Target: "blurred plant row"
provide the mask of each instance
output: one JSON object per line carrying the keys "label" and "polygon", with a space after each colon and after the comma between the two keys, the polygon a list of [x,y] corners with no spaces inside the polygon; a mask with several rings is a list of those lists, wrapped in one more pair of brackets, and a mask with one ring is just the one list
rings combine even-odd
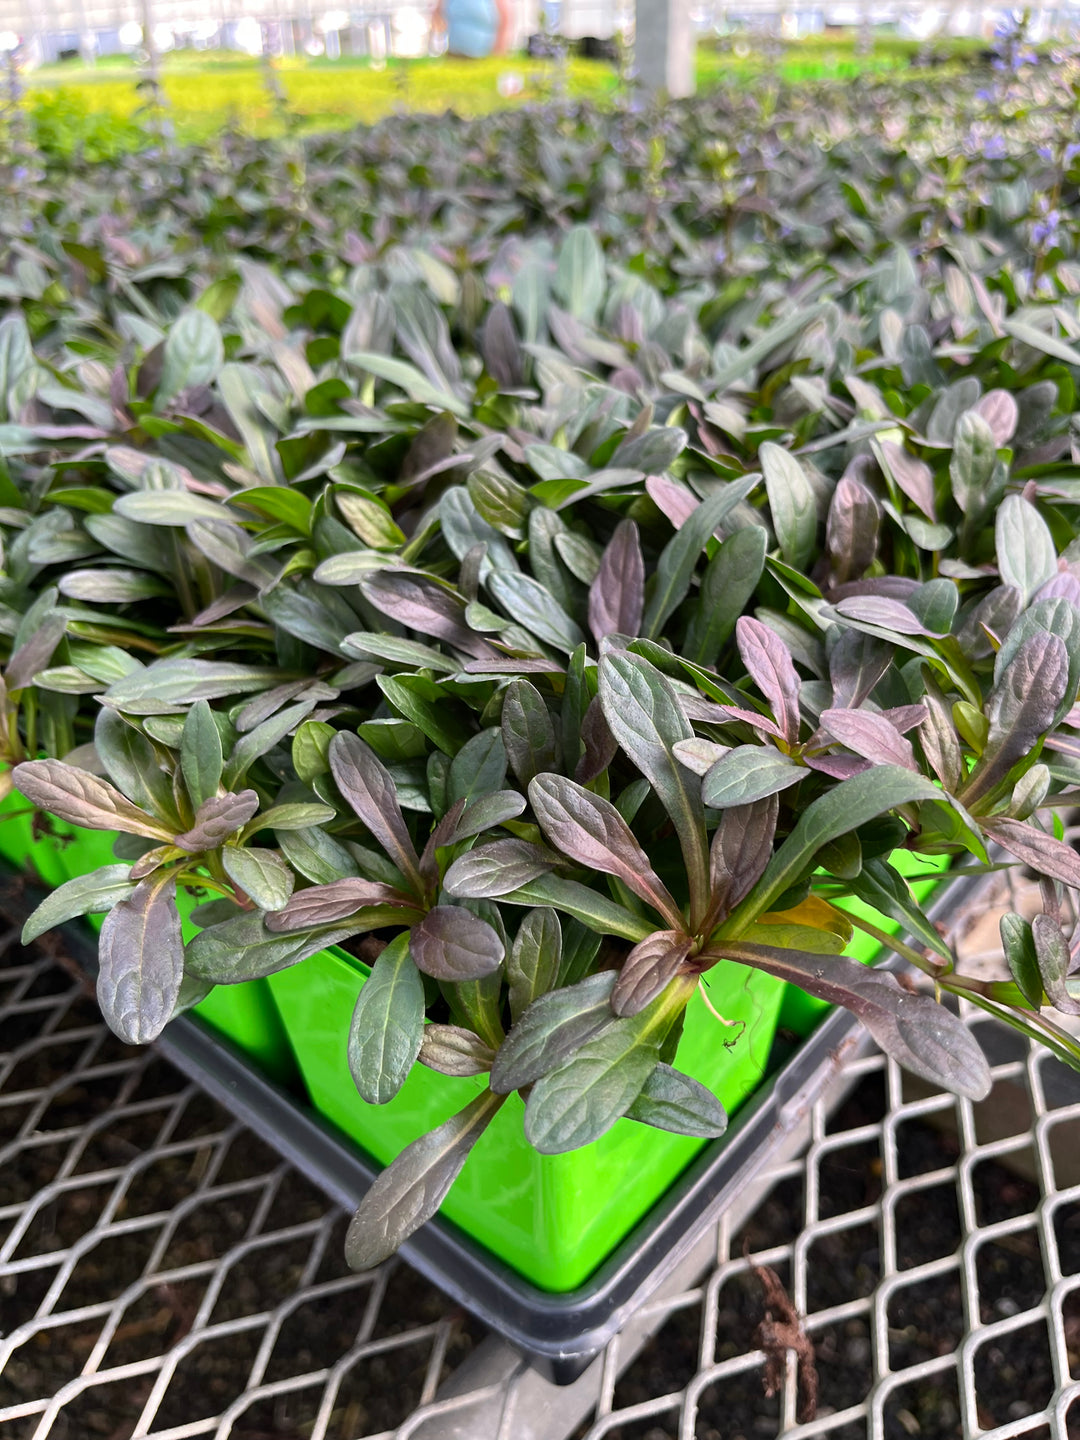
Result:
{"label": "blurred plant row", "polygon": [[[1080,865],[1058,822],[1080,785],[1080,459],[1075,428],[1080,326],[1072,61],[1043,74],[1027,63],[937,107],[923,88],[731,93],[664,109],[529,108],[478,124],[399,117],[367,132],[279,147],[230,135],[205,150],[127,158],[70,173],[24,154],[0,214],[0,656],[0,756],[18,792],[48,817],[120,834],[115,863],[56,890],[26,932],[104,910],[98,991],[105,1018],[125,1040],[146,1041],[213,986],[267,975],[334,944],[355,944],[374,966],[353,1019],[349,1064],[365,1100],[390,1100],[414,1065],[490,1078],[478,1100],[395,1162],[371,1191],[349,1244],[355,1264],[373,1264],[432,1212],[505,1096],[523,1093],[528,1139],[551,1154],[591,1142],[623,1116],[704,1136],[725,1126],[717,1101],[674,1065],[683,1010],[706,971],[737,962],[851,1007],[902,1064],[974,1097],[990,1088],[985,1059],[941,996],[961,995],[1080,1064],[1080,1047],[1053,1013],[1080,1013],[1068,928]],[[967,978],[888,857],[898,850],[955,857],[954,874],[1004,858],[1042,876],[1043,914],[1002,924],[1011,980]],[[834,902],[852,894],[907,930],[901,951],[932,983],[925,993],[842,957],[854,923]],[[174,902],[178,886],[201,893],[200,934],[184,947]]]}

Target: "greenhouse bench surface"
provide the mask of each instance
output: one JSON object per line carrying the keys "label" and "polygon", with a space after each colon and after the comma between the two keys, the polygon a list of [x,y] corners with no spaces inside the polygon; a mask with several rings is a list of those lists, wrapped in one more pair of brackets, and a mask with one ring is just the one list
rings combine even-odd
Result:
{"label": "greenhouse bench surface", "polygon": [[[0,937],[0,1440],[196,1440],[407,1440],[753,1440],[758,1437],[1065,1436],[1080,1434],[1080,1079],[1012,1033],[987,1022],[978,1030],[994,1065],[995,1090],[978,1106],[932,1090],[865,1047],[848,1062],[831,1093],[814,1102],[797,1143],[760,1176],[740,1215],[722,1217],[699,1249],[574,1385],[554,1387],[400,1260],[363,1276],[348,1272],[342,1253],[346,1214],[157,1051],[126,1048],[111,1036],[54,937],[25,950],[12,930]],[[970,931],[976,949],[997,928],[981,922]]]}

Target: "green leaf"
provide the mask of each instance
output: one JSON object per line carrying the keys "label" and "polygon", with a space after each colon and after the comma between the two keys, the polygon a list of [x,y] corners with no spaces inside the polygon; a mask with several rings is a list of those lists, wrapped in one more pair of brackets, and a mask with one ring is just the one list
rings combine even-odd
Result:
{"label": "green leaf", "polygon": [[309,956],[381,925],[400,925],[400,911],[374,907],[361,918],[353,919],[346,925],[290,934],[275,933],[267,929],[260,912],[247,912],[203,930],[187,945],[185,957],[187,967],[192,974],[213,982],[230,984],[266,976],[300,962]]}
{"label": "green leaf", "polygon": [[702,781],[702,794],[705,804],[717,809],[725,809],[752,803],[778,793],[805,778],[807,771],[778,750],[758,745],[743,745],[730,750],[712,765]]}
{"label": "green leaf", "polygon": [[701,1138],[715,1138],[725,1133],[728,1122],[726,1112],[711,1091],[699,1082],[663,1063],[658,1063],[646,1081],[637,1098],[626,1112],[627,1118],[667,1131]]}
{"label": "green leaf", "polygon": [[168,402],[192,387],[210,385],[216,377],[224,360],[224,346],[220,330],[212,315],[199,307],[183,313],[167,333],[163,354],[161,377],[158,383],[154,405],[156,412],[164,409]]}
{"label": "green leaf", "polygon": [[598,1139],[632,1106],[658,1062],[660,1047],[675,1018],[674,999],[682,1009],[687,995],[663,994],[637,1015],[616,1020],[578,1047],[570,1058],[535,1083],[525,1106],[525,1136],[542,1155],[564,1153]]}
{"label": "green leaf", "polygon": [[94,733],[94,747],[110,778],[130,800],[169,826],[178,819],[170,781],[160,767],[154,747],[143,734],[130,725],[115,711],[101,709],[96,719]]}
{"label": "green leaf", "polygon": [[993,433],[987,421],[980,414],[969,410],[961,416],[956,426],[949,470],[953,495],[957,504],[966,516],[978,516],[985,507],[997,458],[996,444]]}
{"label": "green leaf", "polygon": [[655,581],[643,621],[642,632],[646,638],[655,639],[662,633],[665,623],[687,594],[701,552],[716,530],[728,516],[760,483],[761,476],[753,474],[728,483],[697,506],[662,551],[657,566]]}
{"label": "green leaf", "polygon": [[433,384],[414,366],[404,361],[370,351],[356,350],[342,356],[346,362],[396,386],[417,403],[431,405],[441,410],[446,410],[463,419],[469,419],[469,408],[459,399],[442,388]]}
{"label": "green leaf", "polygon": [[558,602],[539,582],[518,571],[491,571],[487,579],[487,588],[512,620],[522,625],[540,640],[566,652],[571,652],[585,640],[579,627]]}
{"label": "green leaf", "polygon": [[783,558],[787,564],[798,570],[804,570],[815,552],[818,521],[817,505],[814,490],[799,460],[787,451],[772,442],[765,442],[759,447],[758,458],[763,470],[771,515]]}
{"label": "green leaf", "polygon": [[279,845],[292,867],[312,883],[318,885],[331,883],[339,879],[359,877],[359,868],[351,853],[323,830],[315,826],[276,832]]}
{"label": "green leaf", "polygon": [[499,728],[488,727],[472,738],[457,752],[451,763],[448,778],[447,798],[450,804],[462,799],[470,801],[502,789],[506,776],[507,758]]}
{"label": "green leaf", "polygon": [[109,910],[101,929],[98,950],[97,998],[104,1019],[116,1035],[129,1044],[147,1044],[159,1035],[173,1014],[184,974],[184,955],[179,916],[175,904],[176,884],[173,872],[156,872],[140,882],[129,898],[120,901]]}
{"label": "green leaf", "polygon": [[412,1143],[376,1179],[356,1212],[346,1237],[346,1259],[355,1270],[369,1269],[390,1257],[411,1234],[435,1214],[463,1166],[474,1144],[504,1101],[487,1091],[442,1125]]}
{"label": "green leaf", "polygon": [[549,907],[540,907],[526,912],[506,959],[511,1017],[515,1023],[535,999],[553,989],[557,985],[562,956],[562,929],[557,912]]}
{"label": "green leaf", "polygon": [[495,1093],[509,1093],[532,1083],[560,1065],[584,1042],[616,1022],[609,1002],[616,977],[612,971],[602,971],[573,985],[541,994],[525,1008],[498,1051],[489,1082]]}
{"label": "green leaf", "polygon": [[599,666],[599,694],[610,732],[649,782],[674,823],[686,867],[693,920],[704,912],[708,898],[707,843],[699,781],[675,759],[674,746],[694,734],[667,679],[647,661],[627,653],[610,653],[602,657]]}
{"label": "green leaf", "polygon": [[222,863],[226,874],[254,903],[258,908],[267,911],[278,911],[287,904],[293,890],[294,881],[293,872],[274,851],[256,847],[248,848],[226,845],[221,850]]}
{"label": "green leaf", "polygon": [[760,881],[719,930],[725,939],[737,937],[759,915],[768,911],[783,892],[802,879],[822,847],[884,813],[912,801],[941,799],[941,792],[929,780],[894,765],[880,765],[840,783],[804,810],[791,833],[773,856]]}
{"label": "green leaf", "polygon": [[446,755],[453,756],[471,737],[436,684],[420,676],[396,676],[378,675],[377,684],[389,703],[403,716],[414,724]]}
{"label": "green leaf", "polygon": [[239,737],[224,766],[223,783],[229,788],[242,782],[253,764],[287,737],[310,712],[314,704],[311,700],[287,707]]}
{"label": "green leaf", "polygon": [[549,874],[537,878],[500,898],[505,902],[529,906],[552,907],[562,914],[578,919],[589,929],[603,935],[612,934],[636,942],[652,933],[654,925],[603,895],[577,882]]}
{"label": "green leaf", "polygon": [[1070,365],[1080,367],[1080,352],[1056,336],[1049,334],[1038,328],[1015,319],[1004,319],[1001,323],[1002,329],[1014,339],[1044,354]]}
{"label": "green leaf", "polygon": [[264,690],[289,678],[276,668],[250,666],[236,663],[183,658],[160,660],[113,683],[105,693],[105,698],[118,709],[134,714],[161,714],[185,710],[197,700],[232,699],[239,695]]}
{"label": "green leaf", "polygon": [[32,913],[23,927],[21,943],[27,946],[46,932],[82,915],[109,911],[118,903],[131,897],[137,887],[130,877],[130,867],[124,863],[101,868],[89,874],[76,877],[53,890]]}
{"label": "green leaf", "polygon": [[554,282],[555,293],[575,318],[590,326],[596,321],[606,291],[606,279],[603,253],[591,228],[580,223],[569,231],[560,250]]}
{"label": "green leaf", "polygon": [[349,1069],[361,1097],[371,1104],[386,1104],[397,1094],[420,1053],[424,1024],[425,1003],[423,981],[409,953],[409,933],[405,932],[397,937],[381,952],[363,986],[351,1020],[347,1050]]}
{"label": "green leaf", "polygon": [[763,527],[752,525],[736,532],[722,543],[704,573],[699,601],[691,621],[682,651],[684,658],[707,667],[715,664],[722,646],[734,631],[736,621],[744,612],[764,572],[768,537]]}
{"label": "green leaf", "polygon": [[1023,594],[1025,607],[1030,603],[1036,591],[1057,573],[1057,554],[1049,528],[1034,506],[1020,496],[1008,495],[999,505],[995,520],[995,539],[998,569],[1003,583],[1013,586]]}
{"label": "green leaf", "polygon": [[207,701],[199,700],[193,705],[185,718],[182,735],[180,760],[183,777],[192,806],[196,809],[217,793],[222,778],[223,758],[220,734]]}
{"label": "green leaf", "polygon": [[515,679],[506,687],[501,718],[501,732],[506,755],[520,784],[526,786],[539,772],[557,770],[561,756],[554,726],[549,710],[538,690],[527,680]]}
{"label": "green leaf", "polygon": [[999,926],[1003,950],[1012,978],[1031,1007],[1036,1010],[1041,1008],[1044,998],[1042,977],[1030,922],[1014,912],[1009,912],[1001,916]]}
{"label": "green leaf", "polygon": [[195,521],[203,520],[218,521],[228,518],[227,513],[219,502],[182,490],[140,490],[118,497],[114,504],[113,513],[125,519],[143,524],[182,528]]}

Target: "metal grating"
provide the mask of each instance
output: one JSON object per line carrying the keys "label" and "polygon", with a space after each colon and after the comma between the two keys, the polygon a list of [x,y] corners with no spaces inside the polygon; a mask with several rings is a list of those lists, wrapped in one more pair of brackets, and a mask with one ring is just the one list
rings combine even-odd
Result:
{"label": "metal grating", "polygon": [[[568,1440],[747,1440],[778,1435],[849,1440],[906,1440],[907,1436],[1080,1437],[1080,1079],[991,1024],[978,1029],[996,1066],[993,1095],[976,1107],[913,1082],[876,1054],[864,1053],[846,1068],[843,1090],[813,1105],[804,1153],[773,1165],[738,1214],[724,1217],[673,1291],[656,1297],[574,1386],[553,1388],[401,1263],[364,1277],[347,1274],[341,1256],[345,1217],[293,1169],[154,1052],[131,1051],[109,1037],[81,983],[51,953],[22,951],[13,933],[0,938],[0,1440],[188,1440]],[[808,1346],[774,1295],[772,1336],[763,1336],[763,1265],[771,1268],[801,1316]],[[818,1411],[809,1417],[807,1374],[798,1352],[812,1352],[818,1376]],[[771,1354],[780,1389],[764,1393]]]}

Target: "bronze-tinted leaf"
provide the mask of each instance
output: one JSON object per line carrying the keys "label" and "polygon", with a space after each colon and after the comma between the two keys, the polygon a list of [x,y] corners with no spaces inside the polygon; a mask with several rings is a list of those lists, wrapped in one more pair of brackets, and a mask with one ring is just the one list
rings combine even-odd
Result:
{"label": "bronze-tinted leaf", "polygon": [[853,629],[844,629],[829,653],[829,676],[833,689],[833,708],[857,708],[869,697],[892,663],[893,653],[887,642]]}
{"label": "bronze-tinted leaf", "polygon": [[519,782],[526,786],[536,774],[557,768],[561,757],[553,721],[546,705],[538,690],[526,679],[515,679],[507,686],[504,698],[501,722],[503,742],[509,762]]}
{"label": "bronze-tinted leaf", "polygon": [[477,979],[495,973],[504,958],[504,944],[491,925],[464,908],[440,905],[432,909],[410,932],[410,954],[420,970],[438,980],[453,982]]}
{"label": "bronze-tinted leaf", "polygon": [[490,1071],[496,1052],[471,1031],[456,1025],[431,1023],[424,1026],[419,1056],[420,1063],[441,1074],[464,1077],[481,1074]]}
{"label": "bronze-tinted leaf", "polygon": [[777,634],[767,626],[749,616],[742,616],[736,624],[736,640],[742,660],[750,676],[769,703],[785,739],[793,745],[798,743],[800,723],[799,694],[801,683],[789,651]]}
{"label": "bronze-tinted leaf", "polygon": [[298,931],[333,923],[353,915],[370,906],[415,907],[415,902],[390,886],[367,879],[347,877],[324,885],[319,885],[294,893],[284,908],[265,916],[266,929],[276,933]]}
{"label": "bronze-tinted leaf", "polygon": [[875,559],[881,520],[881,509],[876,498],[866,485],[854,477],[844,476],[839,481],[831,499],[826,528],[826,549],[834,582],[840,584],[861,577]]}
{"label": "bronze-tinted leaf", "polygon": [[499,897],[510,893],[553,868],[559,858],[543,848],[521,839],[511,838],[478,847],[459,857],[451,865],[444,878],[444,889],[452,896],[471,899]]}
{"label": "bronze-tinted leaf", "polygon": [[989,1067],[981,1049],[965,1022],[927,995],[909,993],[891,973],[870,970],[849,959],[755,944],[723,942],[714,953],[753,966],[799,987],[808,993],[850,1009],[868,1029],[882,1049],[909,1070],[949,1090],[975,1100],[985,1099],[992,1085]]}
{"label": "bronze-tinted leaf", "polygon": [[663,916],[673,928],[681,928],[683,923],[678,906],[654,870],[647,855],[614,805],[565,777],[545,773],[536,777],[529,785],[529,799],[541,828],[552,845],[562,853],[586,868],[617,876],[636,894]]}
{"label": "bronze-tinted leaf", "polygon": [[184,972],[184,949],[176,903],[175,874],[155,874],[141,881],[130,898],[119,902],[107,913],[99,936],[97,998],[107,1024],[127,1044],[145,1044],[157,1037],[170,1019],[179,995]]}
{"label": "bronze-tinted leaf", "polygon": [[776,793],[753,803],[734,807],[725,811],[714,835],[710,852],[711,906],[716,920],[728,913],[748,894],[762,874],[771,856],[779,812],[779,799]]}
{"label": "bronze-tinted leaf", "polygon": [[53,759],[22,763],[13,770],[14,786],[36,806],[72,824],[95,830],[115,830],[160,841],[170,841],[172,837],[168,829],[132,804],[111,785],[87,772]]}
{"label": "bronze-tinted leaf", "polygon": [[616,1015],[625,1016],[637,1014],[665,989],[689,954],[691,942],[685,931],[663,930],[655,933],[634,947],[624,961],[611,997],[611,1007]]}
{"label": "bronze-tinted leaf", "polygon": [[1055,1008],[1062,1013],[1070,1015],[1080,1015],[1080,1002],[1070,995],[1066,987],[1066,979],[1072,963],[1069,943],[1058,922],[1049,914],[1038,914],[1031,921],[1031,932],[1037,959],[1039,973],[1047,996]]}
{"label": "bronze-tinted leaf", "polygon": [[639,634],[644,604],[644,564],[637,525],[631,520],[627,519],[620,522],[602,556],[599,571],[590,589],[588,610],[590,631],[598,642],[610,633],[634,637]]}
{"label": "bronze-tinted leaf", "polygon": [[416,1229],[435,1214],[467,1159],[472,1148],[504,1100],[487,1090],[444,1124],[413,1142],[378,1176],[355,1214],[346,1237],[346,1258],[352,1269],[365,1270],[389,1258]]}
{"label": "bronze-tinted leaf", "polygon": [[1019,760],[1028,754],[1053,724],[1059,708],[1066,696],[1069,683],[1069,658],[1064,644],[1058,636],[1041,631],[1023,642],[995,685],[986,706],[989,723],[989,734],[980,760],[961,793],[966,805],[989,792]]}
{"label": "bronze-tinted leaf", "polygon": [[829,709],[822,712],[820,719],[823,728],[846,748],[876,764],[895,764],[914,771],[918,769],[911,744],[884,716],[865,710]]}
{"label": "bronze-tinted leaf", "polygon": [[354,734],[342,731],[335,735],[329,746],[329,761],[332,774],[343,796],[362,822],[395,863],[400,871],[419,893],[424,889],[418,859],[398,801],[395,783],[386,768],[366,743]]}
{"label": "bronze-tinted leaf", "polygon": [[259,806],[258,796],[254,790],[244,790],[237,794],[229,793],[210,797],[199,806],[191,829],[175,837],[175,845],[192,853],[214,849],[239,830],[257,813]]}
{"label": "bronze-tinted leaf", "polygon": [[1018,821],[1003,815],[983,820],[983,828],[1007,850],[1038,873],[1047,876],[1075,889],[1080,889],[1080,855],[1070,846],[1047,834],[1031,822]]}

